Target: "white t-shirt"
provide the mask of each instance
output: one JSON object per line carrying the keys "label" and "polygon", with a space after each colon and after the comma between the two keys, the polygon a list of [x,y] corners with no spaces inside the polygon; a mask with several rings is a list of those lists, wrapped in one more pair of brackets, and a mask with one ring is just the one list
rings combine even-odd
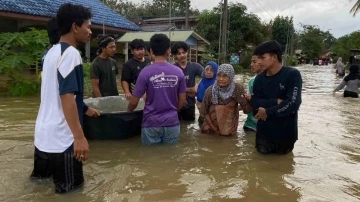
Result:
{"label": "white t-shirt", "polygon": [[61,153],[63,152],[72,145],[74,140],[73,135],[65,119],[61,102],[60,95],[73,92],[74,93],[79,113],[82,112],[83,96],[83,84],[82,59],[78,50],[72,46],[64,43],[59,43],[51,48],[47,53],[44,59],[42,76],[41,93],[41,101],[35,128],[35,138],[34,145],[41,151],[49,153]]}

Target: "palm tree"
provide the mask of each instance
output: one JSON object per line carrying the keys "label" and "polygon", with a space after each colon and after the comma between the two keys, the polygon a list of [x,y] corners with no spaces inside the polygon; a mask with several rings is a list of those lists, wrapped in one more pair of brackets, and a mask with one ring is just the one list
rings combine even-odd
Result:
{"label": "palm tree", "polygon": [[[354,17],[359,10],[360,8],[360,0],[356,0],[355,4],[350,11],[351,14],[352,12]],[[353,0],[349,0],[350,2]]]}

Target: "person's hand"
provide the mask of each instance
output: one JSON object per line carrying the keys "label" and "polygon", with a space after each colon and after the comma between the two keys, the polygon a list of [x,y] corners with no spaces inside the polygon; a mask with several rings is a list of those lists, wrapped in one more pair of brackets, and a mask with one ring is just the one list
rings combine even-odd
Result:
{"label": "person's hand", "polygon": [[85,114],[88,116],[92,117],[96,117],[95,118],[100,116],[100,111],[96,109],[89,107]]}
{"label": "person's hand", "polygon": [[128,93],[124,93],[126,94],[124,95],[126,99],[130,99],[132,95],[129,91]]}
{"label": "person's hand", "polygon": [[215,128],[217,127],[211,126],[211,128],[214,134],[219,135],[220,135],[219,129]]}
{"label": "person's hand", "polygon": [[247,101],[251,101],[251,99],[252,95],[250,94],[246,94],[245,97]]}
{"label": "person's hand", "polygon": [[267,116],[265,108],[260,107],[258,110],[258,112],[255,116],[255,118],[261,120],[266,121],[267,117]]}
{"label": "person's hand", "polygon": [[282,104],[280,103],[284,101],[282,99],[278,99],[277,102],[277,104]]}
{"label": "person's hand", "polygon": [[196,94],[195,92],[188,92],[186,93],[188,97],[190,97],[195,98]]}
{"label": "person's hand", "polygon": [[147,97],[145,93],[142,98],[146,103],[146,99]]}
{"label": "person's hand", "polygon": [[196,104],[197,109],[200,110],[201,106],[202,103],[198,102]]}
{"label": "person's hand", "polygon": [[82,138],[78,139],[74,139],[74,158],[78,160],[79,161],[86,161],[88,159],[89,151],[89,146],[86,138],[83,136]]}
{"label": "person's hand", "polygon": [[186,96],[193,97],[193,99],[196,95],[196,88],[194,87],[190,88],[188,88],[186,94],[188,95]]}

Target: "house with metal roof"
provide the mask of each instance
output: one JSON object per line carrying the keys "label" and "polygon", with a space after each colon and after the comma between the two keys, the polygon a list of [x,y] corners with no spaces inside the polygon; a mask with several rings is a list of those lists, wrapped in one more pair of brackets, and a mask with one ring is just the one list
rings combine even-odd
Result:
{"label": "house with metal roof", "polygon": [[[209,42],[197,33],[194,31],[168,31],[164,32],[129,32],[125,33],[122,37],[118,39],[118,42],[126,43],[125,47],[128,47],[128,45],[132,40],[137,39],[141,39],[145,41],[145,42],[149,42],[151,37],[155,34],[164,34],[168,36],[172,43],[173,42],[184,42],[188,44],[190,48],[189,53],[190,57],[190,61],[198,62],[198,57],[199,51],[203,51],[204,50],[206,45],[210,45],[210,42]],[[127,60],[129,55],[125,55],[125,60]]]}
{"label": "house with metal roof", "polygon": [[[0,28],[1,32],[14,32],[27,30],[30,27],[34,27],[40,29],[46,29],[46,23],[51,17],[55,17],[58,9],[63,4],[69,2],[82,5],[91,9],[93,14],[92,20],[92,40],[86,47],[84,51],[86,58],[90,59],[95,57],[97,46],[97,38],[104,33],[113,35],[117,38],[130,31],[140,31],[141,29],[135,24],[103,4],[101,0],[22,0],[0,0]],[[125,48],[120,44],[116,51],[122,54]]]}

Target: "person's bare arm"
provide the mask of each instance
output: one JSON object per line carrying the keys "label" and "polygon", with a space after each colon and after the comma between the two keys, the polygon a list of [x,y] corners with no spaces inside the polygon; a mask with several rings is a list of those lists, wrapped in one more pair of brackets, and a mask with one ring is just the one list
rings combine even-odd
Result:
{"label": "person's bare arm", "polygon": [[84,161],[87,160],[89,151],[89,146],[87,141],[84,135],[79,119],[77,106],[74,98],[74,94],[72,93],[66,93],[68,94],[61,95],[61,102],[65,118],[74,137],[74,158],[75,158],[80,161]]}
{"label": "person's bare arm", "polygon": [[179,112],[181,110],[183,106],[185,106],[187,102],[186,99],[186,93],[181,93],[180,95],[179,93],[178,108],[177,108]]}
{"label": "person's bare arm", "polygon": [[133,111],[138,105],[140,98],[139,98],[135,96],[131,96],[130,100],[129,101],[128,107],[128,111]]}
{"label": "person's bare arm", "polygon": [[196,90],[195,85],[194,87],[188,88],[187,87],[186,94],[187,96],[191,97],[195,97],[196,95]]}
{"label": "person's bare arm", "polygon": [[93,88],[93,92],[95,97],[102,97],[102,95],[99,88],[99,79],[91,79],[92,86]]}
{"label": "person's bare arm", "polygon": [[129,99],[131,97],[130,86],[128,82],[126,81],[121,81],[121,85],[122,87],[126,98]]}

